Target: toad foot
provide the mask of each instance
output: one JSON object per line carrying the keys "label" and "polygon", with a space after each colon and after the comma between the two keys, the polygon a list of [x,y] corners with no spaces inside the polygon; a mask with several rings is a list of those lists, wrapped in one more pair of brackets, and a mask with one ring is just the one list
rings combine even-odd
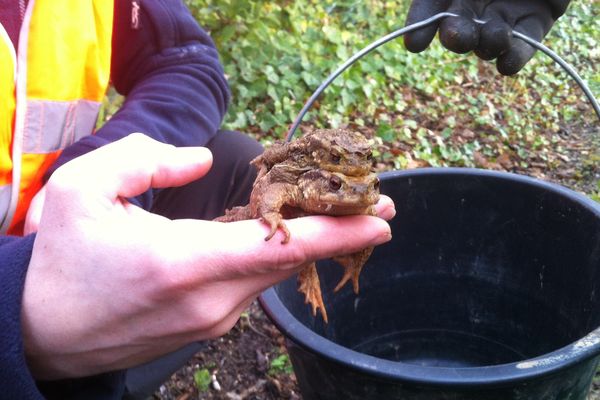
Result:
{"label": "toad foot", "polygon": [[299,272],[298,278],[299,286],[298,291],[305,295],[305,304],[310,304],[312,307],[312,313],[314,317],[318,308],[325,323],[327,323],[328,319],[324,303],[323,302],[319,278],[317,272],[315,263],[312,262]]}
{"label": "toad foot", "polygon": [[363,267],[373,250],[373,246],[352,254],[342,256],[334,257],[334,260],[344,268],[344,273],[340,281],[334,289],[334,292],[339,291],[348,281],[352,281],[354,294],[358,294],[359,290],[359,276]]}

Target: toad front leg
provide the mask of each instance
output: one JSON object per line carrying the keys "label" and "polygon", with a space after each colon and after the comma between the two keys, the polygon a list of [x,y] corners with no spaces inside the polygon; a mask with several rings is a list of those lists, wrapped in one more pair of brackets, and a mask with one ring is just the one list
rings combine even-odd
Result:
{"label": "toad front leg", "polygon": [[270,230],[269,234],[265,237],[266,242],[274,236],[278,229],[282,230],[284,234],[284,239],[280,242],[283,244],[288,243],[290,239],[290,233],[283,219],[281,212],[281,208],[287,204],[294,204],[295,199],[298,195],[298,188],[294,185],[278,182],[270,185],[268,190],[261,193],[260,199],[251,199],[252,207],[255,209],[254,214],[269,226]]}
{"label": "toad front leg", "polygon": [[260,215],[260,220],[264,222],[270,226],[270,231],[268,235],[263,239],[266,241],[270,240],[276,233],[277,229],[281,229],[284,234],[284,239],[282,239],[281,243],[284,244],[288,243],[290,239],[290,233],[286,225],[283,220],[282,215],[278,212],[272,211],[267,212],[262,212]]}

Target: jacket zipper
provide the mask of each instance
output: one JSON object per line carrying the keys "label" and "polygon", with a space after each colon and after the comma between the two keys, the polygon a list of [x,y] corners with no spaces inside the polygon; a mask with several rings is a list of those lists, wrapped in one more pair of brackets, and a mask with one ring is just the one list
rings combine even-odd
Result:
{"label": "jacket zipper", "polygon": [[135,30],[139,29],[140,27],[140,22],[139,17],[141,5],[141,0],[132,0],[131,3],[131,28]]}
{"label": "jacket zipper", "polygon": [[26,0],[19,0],[19,10],[20,24],[24,23],[23,22],[26,9]]}

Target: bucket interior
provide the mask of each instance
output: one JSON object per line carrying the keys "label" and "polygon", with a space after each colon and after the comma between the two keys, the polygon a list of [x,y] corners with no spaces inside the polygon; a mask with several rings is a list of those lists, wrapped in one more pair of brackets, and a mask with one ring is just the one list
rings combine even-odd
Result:
{"label": "bucket interior", "polygon": [[597,206],[591,201],[558,186],[511,174],[459,169],[426,169],[385,174],[381,178],[381,191],[394,199],[397,215],[391,222],[393,240],[376,248],[360,276],[360,293],[355,296],[349,284],[334,295],[333,289],[342,275],[342,269],[332,261],[320,261],[317,266],[330,323],[325,324],[319,316],[313,317],[301,294],[297,292],[297,283],[294,277],[276,286],[275,291],[279,299],[295,319],[319,335],[349,349],[388,360],[433,367],[479,367],[516,362],[549,353],[576,341],[600,326],[599,296],[600,290],[600,215]]}

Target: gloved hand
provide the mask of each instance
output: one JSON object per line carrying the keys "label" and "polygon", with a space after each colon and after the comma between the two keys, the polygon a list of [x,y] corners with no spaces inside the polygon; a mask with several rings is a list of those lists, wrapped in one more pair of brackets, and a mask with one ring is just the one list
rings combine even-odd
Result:
{"label": "gloved hand", "polygon": [[[512,37],[511,33],[513,29],[539,41],[546,35],[558,17],[563,14],[570,0],[431,0],[413,0],[406,21],[407,25],[423,20],[441,12],[452,12],[460,17],[448,17],[426,27],[405,35],[404,40],[408,50],[414,52],[423,51],[431,42],[438,28],[441,43],[449,50],[459,53],[465,53],[474,50],[476,55],[485,60],[497,59],[497,70],[504,75],[512,75],[517,73],[535,53],[535,49],[521,40]],[[484,25],[474,23],[473,18],[486,21]]]}

